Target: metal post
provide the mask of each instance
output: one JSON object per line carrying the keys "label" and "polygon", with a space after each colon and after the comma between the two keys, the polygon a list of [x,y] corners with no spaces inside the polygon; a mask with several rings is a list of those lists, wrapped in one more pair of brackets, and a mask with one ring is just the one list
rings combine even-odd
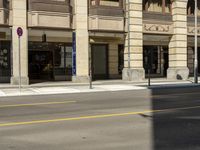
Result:
{"label": "metal post", "polygon": [[20,36],[18,36],[19,48],[18,62],[19,66],[19,89],[21,93],[21,53],[20,46],[21,48]]}
{"label": "metal post", "polygon": [[150,72],[150,68],[148,68],[148,85],[150,88],[151,84]]}
{"label": "metal post", "polygon": [[197,19],[198,11],[197,4],[197,0],[195,0],[195,51],[194,49],[195,53],[194,51],[195,58],[194,63],[194,83],[198,83],[198,55],[197,57],[198,53],[198,51],[197,53],[198,49],[198,45],[197,40],[198,36],[197,33],[198,35],[197,30]]}
{"label": "metal post", "polygon": [[127,13],[128,17],[127,21],[128,27],[128,69],[130,69],[130,0],[126,0],[128,1],[128,9],[127,7],[128,15]]}
{"label": "metal post", "polygon": [[91,48],[91,44],[89,44],[89,88],[92,89],[93,88],[92,85],[92,55],[91,52],[92,54]]}
{"label": "metal post", "polygon": [[151,62],[152,59],[151,56],[152,58],[151,54],[151,50],[148,50],[148,54],[147,52],[148,56],[148,85],[150,88],[151,84],[151,80],[150,75],[152,63],[151,65],[152,60]]}

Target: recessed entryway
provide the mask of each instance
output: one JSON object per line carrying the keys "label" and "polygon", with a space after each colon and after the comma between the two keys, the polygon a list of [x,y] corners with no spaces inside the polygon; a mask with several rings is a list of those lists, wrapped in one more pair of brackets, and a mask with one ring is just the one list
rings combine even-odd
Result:
{"label": "recessed entryway", "polygon": [[92,44],[92,64],[93,76],[93,80],[102,79],[107,79],[108,77],[108,45],[102,44]]}

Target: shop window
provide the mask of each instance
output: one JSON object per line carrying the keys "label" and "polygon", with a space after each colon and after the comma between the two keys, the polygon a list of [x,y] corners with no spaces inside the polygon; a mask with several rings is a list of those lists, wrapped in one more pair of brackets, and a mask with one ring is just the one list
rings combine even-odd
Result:
{"label": "shop window", "polygon": [[0,82],[4,82],[8,80],[9,80],[9,79],[11,75],[11,71],[10,56],[10,42],[6,41],[1,41],[0,44]]}
{"label": "shop window", "polygon": [[72,70],[72,48],[70,44],[64,43],[55,43],[47,42],[49,43],[33,42],[29,42],[29,78],[32,80],[38,79],[41,80],[58,80],[62,81],[67,80],[71,80]]}
{"label": "shop window", "polygon": [[61,45],[63,46],[60,46],[56,48],[55,47],[54,56],[55,65],[54,63],[55,69],[55,75],[70,75],[71,77],[72,73],[71,71],[72,69],[72,48],[71,46],[67,46]]}

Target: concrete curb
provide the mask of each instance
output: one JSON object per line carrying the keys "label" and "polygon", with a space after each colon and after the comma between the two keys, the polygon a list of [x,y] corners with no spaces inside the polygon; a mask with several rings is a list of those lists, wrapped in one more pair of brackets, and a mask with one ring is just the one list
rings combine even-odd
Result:
{"label": "concrete curb", "polygon": [[171,84],[171,83],[164,84],[164,83],[161,84],[155,83],[150,88],[146,85],[142,85],[122,84],[109,84],[105,85],[98,84],[100,85],[94,85],[94,89],[89,89],[89,86],[81,85],[83,86],[70,86],[66,87],[65,85],[61,86],[52,86],[54,87],[46,86],[34,87],[22,88],[22,92],[21,94],[18,88],[8,88],[0,89],[0,97],[7,97],[26,96],[46,95],[52,95],[69,94],[88,93],[107,92],[127,91],[150,90],[150,92],[154,95],[160,95],[166,93],[166,92],[171,93],[180,93],[187,92],[187,88],[192,88],[192,91],[196,92],[200,92],[200,84],[178,83]]}
{"label": "concrete curb", "polygon": [[[57,83],[43,83],[26,85],[22,85],[23,88],[32,88],[49,87],[65,87],[82,86],[88,86],[89,88],[89,83],[80,83],[64,82],[59,82],[61,83],[55,82]],[[95,81],[94,80],[93,85],[114,85],[119,84],[128,85],[143,86],[147,86],[148,82],[147,80],[145,81],[139,82],[123,81],[101,81]],[[192,84],[192,82],[190,81],[176,81],[160,80],[153,80],[155,81],[151,81],[152,85],[156,84],[160,84],[162,85],[166,83],[167,84]],[[18,85],[2,84],[0,84],[0,89],[5,89],[16,88],[20,87]]]}

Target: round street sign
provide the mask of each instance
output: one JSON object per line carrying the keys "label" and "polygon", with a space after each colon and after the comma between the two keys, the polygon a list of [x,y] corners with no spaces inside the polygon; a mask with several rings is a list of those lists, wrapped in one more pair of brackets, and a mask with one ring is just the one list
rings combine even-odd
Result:
{"label": "round street sign", "polygon": [[23,34],[23,29],[20,27],[17,28],[17,33],[20,38]]}

